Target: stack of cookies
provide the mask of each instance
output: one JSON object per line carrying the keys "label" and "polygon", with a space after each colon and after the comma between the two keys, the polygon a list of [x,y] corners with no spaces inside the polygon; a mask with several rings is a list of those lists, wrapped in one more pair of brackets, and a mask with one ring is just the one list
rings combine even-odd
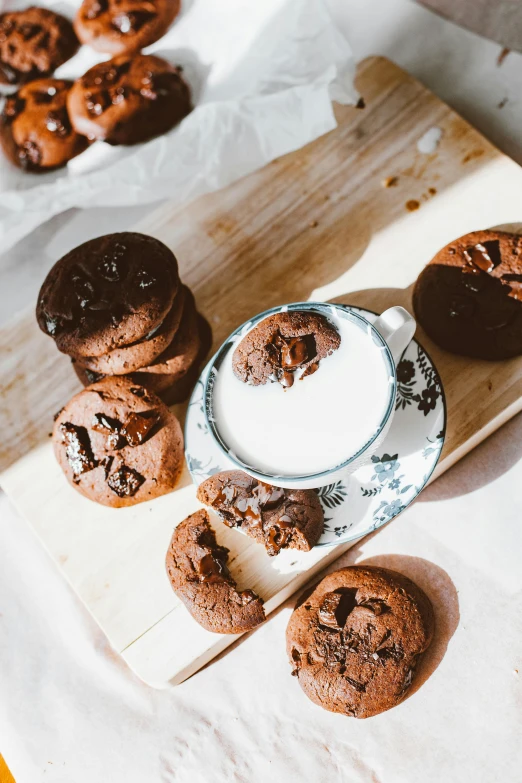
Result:
{"label": "stack of cookies", "polygon": [[[181,69],[156,56],[140,54],[139,50],[158,40],[166,31],[179,12],[180,0],[103,0],[84,0],[73,23],[63,16],[47,9],[36,7],[0,14],[0,84],[22,85],[18,91],[8,96],[0,114],[0,143],[7,158],[18,167],[34,173],[44,172],[63,167],[95,140],[127,145],[146,141],[171,129],[192,110],[190,89],[181,75]],[[98,64],[74,82],[52,77],[54,72],[77,52],[81,42],[110,55],[114,58]]]}
{"label": "stack of cookies", "polygon": [[188,397],[197,379],[200,365],[211,345],[212,337],[210,326],[197,310],[193,294],[180,280],[175,255],[163,243],[149,236],[130,231],[104,236],[88,241],[68,253],[53,266],[42,285],[37,302],[36,314],[40,328],[54,339],[59,350],[69,355],[77,375],[84,385],[90,385],[107,376],[123,376],[155,393],[167,404],[179,403]]}

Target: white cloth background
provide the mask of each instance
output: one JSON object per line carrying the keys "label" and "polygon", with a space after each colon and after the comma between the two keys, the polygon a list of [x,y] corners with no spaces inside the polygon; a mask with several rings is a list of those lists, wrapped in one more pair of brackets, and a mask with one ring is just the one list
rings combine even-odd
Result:
{"label": "white cloth background", "polygon": [[[520,505],[522,417],[516,418],[425,491],[407,512],[343,557],[335,566],[367,560],[396,568],[419,582],[435,603],[438,627],[436,640],[420,671],[419,686],[399,708],[367,721],[356,721],[324,712],[307,700],[290,674],[284,651],[284,634],[292,603],[288,602],[269,621],[175,690],[155,691],[140,683],[106,644],[105,639],[56,570],[23,520],[0,497],[0,748],[19,783],[230,783],[309,781],[316,783],[479,783],[522,781],[522,590]],[[387,53],[422,79],[505,148],[522,157],[520,138],[522,58],[511,54],[499,69],[495,63],[500,48],[452,26],[404,0],[329,0],[333,10],[346,29],[358,57],[371,53]],[[52,221],[11,251],[0,279],[0,313],[3,321],[15,307],[28,303],[60,244],[115,225],[127,228],[135,217],[134,211],[70,213]],[[510,101],[501,111],[495,107],[506,96]]]}

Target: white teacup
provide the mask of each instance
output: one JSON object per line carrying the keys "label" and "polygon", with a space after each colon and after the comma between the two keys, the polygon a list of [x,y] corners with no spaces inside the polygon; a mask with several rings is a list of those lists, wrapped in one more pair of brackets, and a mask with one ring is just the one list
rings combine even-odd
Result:
{"label": "white teacup", "polygon": [[[229,469],[240,469],[263,482],[287,488],[311,489],[333,483],[345,478],[370,460],[386,436],[394,415],[397,383],[396,364],[413,337],[416,325],[412,316],[402,307],[393,307],[387,310],[373,323],[344,305],[310,302],[286,305],[263,312],[237,329],[225,342],[212,359],[204,391],[205,416],[210,433],[225,455]],[[237,345],[250,330],[270,315],[295,310],[317,313],[327,318],[341,334],[341,347],[320,362],[317,372],[285,391],[278,383],[255,387],[245,384],[232,374],[231,357]],[[283,445],[289,442],[281,423],[291,422],[295,410],[290,451],[293,457],[286,454]],[[277,417],[265,415],[267,410],[280,412],[282,404],[287,413],[280,418],[277,430],[270,429]],[[347,425],[346,433],[335,424],[336,415]],[[312,421],[317,425],[312,437],[309,433]],[[270,457],[270,443],[274,443],[274,461]],[[336,455],[332,464],[327,464],[331,454]],[[340,417],[336,410],[346,411]],[[366,378],[357,377],[366,372]]]}

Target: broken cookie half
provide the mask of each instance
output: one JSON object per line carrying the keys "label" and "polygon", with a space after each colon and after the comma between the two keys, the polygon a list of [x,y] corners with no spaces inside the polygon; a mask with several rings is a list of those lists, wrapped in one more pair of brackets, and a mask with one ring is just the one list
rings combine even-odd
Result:
{"label": "broken cookie half", "polygon": [[229,550],[219,545],[205,510],[200,510],[184,520],[175,528],[166,557],[166,570],[174,591],[197,622],[207,630],[218,633],[229,634],[237,634],[253,629],[265,620],[263,600],[251,590],[238,591],[236,584],[227,567]]}
{"label": "broken cookie half", "polygon": [[205,480],[198,488],[197,496],[200,501],[213,509],[227,526],[238,528],[259,543],[264,545],[269,555],[277,555],[282,549],[287,548],[309,551],[316,545],[323,531],[324,525],[324,514],[317,493],[313,490],[284,489],[264,483],[239,470],[231,470],[218,473]]}

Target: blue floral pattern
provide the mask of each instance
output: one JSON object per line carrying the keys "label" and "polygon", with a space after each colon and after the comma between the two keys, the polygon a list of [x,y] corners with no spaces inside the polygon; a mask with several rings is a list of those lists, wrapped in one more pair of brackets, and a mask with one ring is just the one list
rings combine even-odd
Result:
{"label": "blue floral pattern", "polygon": [[[397,367],[397,386],[396,409],[402,408],[403,410],[410,405],[417,404],[417,409],[426,416],[437,408],[437,402],[443,394],[439,376],[424,350],[417,343],[417,357],[415,362],[408,358],[402,358]],[[418,388],[421,378],[424,387]]]}
{"label": "blue floral pattern", "polygon": [[[439,376],[436,369],[426,353],[418,343],[412,341],[397,366],[397,396],[395,417],[388,433],[377,454],[372,456],[371,461],[346,479],[319,488],[317,492],[325,513],[325,527],[319,545],[331,546],[361,537],[393,519],[411,503],[427,483],[438,461],[444,442],[446,418],[445,400]],[[185,429],[186,455],[189,470],[195,483],[199,484],[207,477],[233,466],[213,440],[205,422],[203,392],[208,366],[203,372],[190,400]],[[368,311],[350,308],[360,312],[371,322],[376,316]]]}

